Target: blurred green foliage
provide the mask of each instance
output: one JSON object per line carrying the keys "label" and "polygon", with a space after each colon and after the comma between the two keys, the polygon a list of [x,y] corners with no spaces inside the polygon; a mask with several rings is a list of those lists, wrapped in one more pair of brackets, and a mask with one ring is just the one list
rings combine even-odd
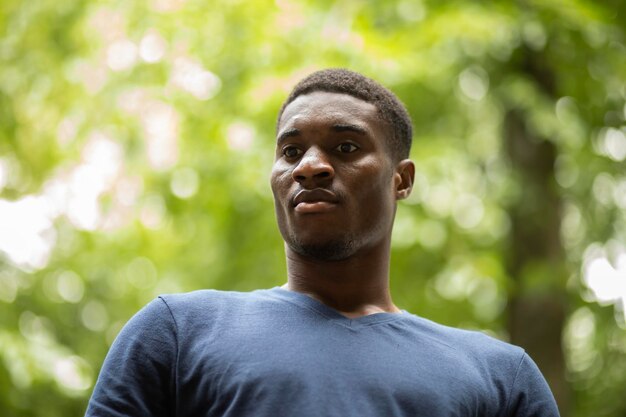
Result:
{"label": "blurred green foliage", "polygon": [[507,265],[511,234],[511,207],[523,210],[536,195],[525,188],[524,173],[513,165],[504,148],[505,116],[513,109],[522,113],[528,130],[555,149],[554,177],[548,186],[559,198],[558,225],[562,257],[526,264],[522,273],[526,288],[548,288],[568,299],[563,341],[573,416],[620,416],[626,414],[626,328],[624,316],[626,293],[626,51],[624,1],[556,1],[294,1],[188,0],[102,1],[7,0],[0,3],[0,404],[3,416],[82,416],[102,360],[119,329],[139,308],[160,293],[208,288],[244,290],[280,285],[286,281],[282,241],[276,229],[268,177],[273,158],[275,117],[290,88],[303,76],[321,67],[346,67],[369,75],[390,88],[405,102],[416,126],[412,157],[418,166],[414,195],[399,207],[393,243],[392,290],[398,306],[445,324],[483,330],[507,340],[508,299],[517,289]]}

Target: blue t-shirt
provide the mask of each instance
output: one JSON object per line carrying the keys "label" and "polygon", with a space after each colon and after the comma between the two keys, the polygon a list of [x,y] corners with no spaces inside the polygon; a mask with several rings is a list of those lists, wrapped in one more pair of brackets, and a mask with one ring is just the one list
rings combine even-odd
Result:
{"label": "blue t-shirt", "polygon": [[306,295],[277,288],[246,293],[205,290],[184,294],[161,296],[139,311],[122,330],[107,355],[87,410],[87,416],[269,416],[414,417],[473,416],[477,417],[514,416],[557,417],[558,413],[552,394],[537,367],[523,350],[480,333],[446,327],[408,313],[379,313],[351,320]]}

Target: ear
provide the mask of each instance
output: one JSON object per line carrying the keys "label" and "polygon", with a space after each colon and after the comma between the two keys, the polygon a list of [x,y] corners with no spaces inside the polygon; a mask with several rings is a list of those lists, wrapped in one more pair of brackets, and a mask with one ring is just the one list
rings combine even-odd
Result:
{"label": "ear", "polygon": [[399,200],[406,199],[411,193],[414,181],[415,171],[415,167],[414,162],[408,159],[404,159],[397,164],[394,176],[396,199]]}

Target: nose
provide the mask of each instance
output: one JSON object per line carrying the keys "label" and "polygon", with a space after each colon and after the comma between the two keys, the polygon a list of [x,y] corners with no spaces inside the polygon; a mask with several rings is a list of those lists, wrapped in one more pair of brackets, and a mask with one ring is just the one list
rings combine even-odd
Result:
{"label": "nose", "polygon": [[308,149],[302,157],[297,165],[292,172],[292,176],[295,181],[306,187],[308,183],[310,187],[314,187],[322,185],[322,183],[331,181],[334,176],[334,170],[326,155],[320,150],[314,147]]}

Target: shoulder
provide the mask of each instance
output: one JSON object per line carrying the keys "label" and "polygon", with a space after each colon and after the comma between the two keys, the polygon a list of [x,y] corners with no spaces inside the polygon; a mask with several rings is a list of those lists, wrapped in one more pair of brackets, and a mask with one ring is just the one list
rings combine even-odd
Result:
{"label": "shoulder", "polygon": [[157,299],[168,308],[175,322],[181,326],[192,323],[228,321],[256,309],[259,305],[268,303],[272,300],[267,296],[268,290],[259,290],[248,292],[226,291],[204,289],[186,293],[166,294],[160,295]]}
{"label": "shoulder", "polygon": [[213,303],[223,301],[228,301],[245,300],[252,297],[259,292],[264,290],[260,290],[249,292],[227,291],[208,289],[203,289],[184,293],[161,294],[157,297],[164,300],[168,304],[176,304],[189,306],[200,303]]}
{"label": "shoulder", "polygon": [[509,374],[514,374],[519,366],[525,354],[524,349],[475,330],[466,330],[443,325],[415,315],[410,315],[410,320],[420,337],[427,338],[430,342],[435,343],[442,349],[450,352],[456,356],[464,358],[479,367],[502,370]]}
{"label": "shoulder", "polygon": [[409,315],[415,326],[419,327],[423,333],[434,340],[451,347],[477,349],[481,351],[505,352],[512,353],[520,358],[523,353],[523,349],[519,347],[498,339],[483,332],[474,330],[469,330],[452,327],[440,324],[416,315]]}
{"label": "shoulder", "polygon": [[522,348],[497,339],[481,332],[448,327],[417,316],[411,316],[411,322],[420,337],[427,338],[431,343],[436,344],[438,353],[447,361],[454,364],[455,372],[474,376],[473,381],[484,388],[504,408],[508,410],[504,415],[558,417],[558,411],[552,394],[538,367]]}
{"label": "shoulder", "polygon": [[181,309],[215,309],[232,305],[247,304],[257,302],[266,298],[265,294],[268,290],[257,290],[249,292],[227,291],[205,289],[185,293],[165,294],[159,295],[158,299],[162,300],[170,309],[177,312]]}

